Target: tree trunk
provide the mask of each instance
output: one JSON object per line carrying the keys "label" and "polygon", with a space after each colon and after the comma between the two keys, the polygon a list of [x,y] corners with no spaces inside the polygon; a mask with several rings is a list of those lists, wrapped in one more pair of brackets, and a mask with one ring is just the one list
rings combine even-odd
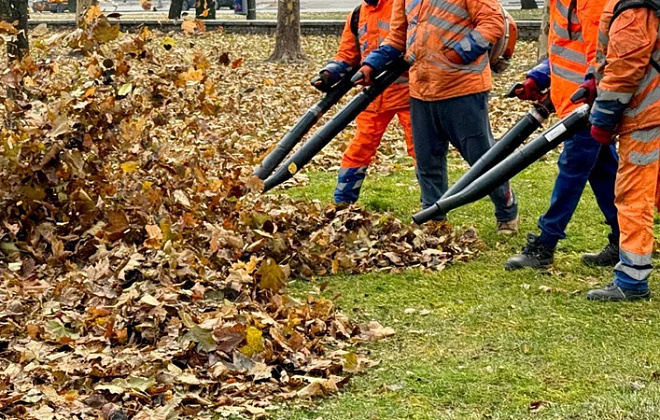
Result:
{"label": "tree trunk", "polygon": [[168,19],[175,20],[177,20],[181,18],[182,11],[183,5],[183,0],[172,0],[170,6],[168,15]]}
{"label": "tree trunk", "polygon": [[18,32],[15,40],[7,43],[7,52],[9,61],[20,60],[25,56],[29,54],[28,33],[28,0],[0,0],[0,19],[11,24],[18,23],[14,26]]}
{"label": "tree trunk", "polygon": [[85,19],[86,12],[92,5],[96,4],[96,0],[76,0],[76,15],[77,27],[81,27]]}
{"label": "tree trunk", "polygon": [[300,14],[300,0],[278,0],[278,8],[275,50],[268,59],[268,61],[294,61],[307,60],[302,50],[301,45]]}
{"label": "tree trunk", "polygon": [[541,30],[539,38],[538,56],[539,60],[547,58],[548,54],[548,38],[549,30],[550,0],[545,0],[545,3],[542,21]]}
{"label": "tree trunk", "polygon": [[[538,6],[535,0],[521,0],[521,9],[525,10],[528,9],[536,9],[539,7]],[[548,0],[546,0],[547,3]]]}

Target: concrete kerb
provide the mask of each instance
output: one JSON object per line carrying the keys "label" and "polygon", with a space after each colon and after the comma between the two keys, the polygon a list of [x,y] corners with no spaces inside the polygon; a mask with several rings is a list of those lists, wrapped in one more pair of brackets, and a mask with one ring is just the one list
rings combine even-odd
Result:
{"label": "concrete kerb", "polygon": [[[228,33],[251,34],[266,34],[271,35],[275,33],[277,22],[273,20],[255,20],[251,21],[243,20],[205,20],[207,30],[215,30],[221,28]],[[303,35],[341,35],[345,21],[339,20],[306,20],[301,22],[301,31]],[[143,26],[169,31],[180,29],[181,22],[165,20],[130,20],[122,19],[117,21],[121,25],[121,29],[125,31],[131,31]],[[517,21],[519,40],[537,40],[540,34],[541,20]],[[71,19],[63,20],[54,20],[40,19],[28,21],[30,26],[36,26],[44,23],[53,28],[70,28],[75,27],[75,21]]]}

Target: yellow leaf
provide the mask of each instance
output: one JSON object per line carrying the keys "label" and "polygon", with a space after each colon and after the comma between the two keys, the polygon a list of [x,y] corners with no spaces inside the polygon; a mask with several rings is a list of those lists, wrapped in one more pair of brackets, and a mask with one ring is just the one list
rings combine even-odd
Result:
{"label": "yellow leaf", "polygon": [[358,358],[356,353],[350,352],[351,353],[347,353],[344,357],[344,370],[348,372],[356,372],[358,369]]}
{"label": "yellow leaf", "polygon": [[260,281],[259,285],[261,289],[265,289],[270,290],[276,293],[283,289],[286,284],[286,276],[282,268],[271,258],[269,258],[263,262],[256,274],[260,276]]}
{"label": "yellow leaf", "polygon": [[139,166],[139,163],[135,161],[128,161],[121,164],[121,168],[124,173],[131,173],[137,170]]}
{"label": "yellow leaf", "polygon": [[167,36],[163,39],[162,43],[164,48],[169,51],[170,50],[174,47],[175,43],[175,41],[172,37],[168,36]]}
{"label": "yellow leaf", "polygon": [[127,83],[123,85],[122,85],[119,90],[117,94],[117,96],[118,96],[122,97],[127,95],[131,92],[133,87],[131,83]]}
{"label": "yellow leaf", "polygon": [[262,331],[252,326],[247,328],[246,335],[246,345],[240,348],[239,351],[248,357],[252,357],[253,355],[261,352],[265,349],[264,342],[262,335]]}

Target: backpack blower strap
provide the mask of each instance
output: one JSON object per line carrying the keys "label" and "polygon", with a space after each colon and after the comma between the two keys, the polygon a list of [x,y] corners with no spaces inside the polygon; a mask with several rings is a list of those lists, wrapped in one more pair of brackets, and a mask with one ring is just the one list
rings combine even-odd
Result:
{"label": "backpack blower strap", "polygon": [[361,5],[358,5],[354,10],[352,13],[350,23],[350,27],[351,31],[356,38],[356,40],[359,38],[358,33],[358,28],[359,24],[360,16]]}
{"label": "backpack blower strap", "polygon": [[[617,18],[626,10],[642,8],[646,8],[654,11],[655,15],[660,17],[660,0],[620,0],[617,4],[614,9],[613,16],[610,22],[610,25]],[[652,59],[651,58],[650,63],[655,70],[660,74],[660,63]]]}

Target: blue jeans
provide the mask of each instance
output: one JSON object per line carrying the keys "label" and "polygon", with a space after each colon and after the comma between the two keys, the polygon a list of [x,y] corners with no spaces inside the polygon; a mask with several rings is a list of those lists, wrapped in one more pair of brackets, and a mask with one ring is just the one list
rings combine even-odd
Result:
{"label": "blue jeans", "polygon": [[[447,158],[448,148],[450,143],[456,148],[464,159],[471,165],[490,149],[493,142],[488,116],[488,93],[484,92],[440,101],[424,101],[411,98],[411,116],[414,148],[417,159],[417,177],[420,184],[422,208],[429,208],[448,190]],[[508,181],[491,192],[490,197],[495,207],[495,216],[498,221],[509,221],[515,219],[518,213],[517,203]]]}
{"label": "blue jeans", "polygon": [[555,181],[549,208],[545,214],[540,217],[538,225],[541,231],[540,239],[543,244],[554,249],[558,241],[566,237],[565,230],[577,207],[588,180],[607,223],[611,228],[610,242],[618,245],[619,231],[617,216],[617,210],[614,204],[614,187],[618,162],[618,156],[614,146],[602,146],[590,136],[589,128],[584,128],[564,142],[564,148],[558,160],[559,173]]}

